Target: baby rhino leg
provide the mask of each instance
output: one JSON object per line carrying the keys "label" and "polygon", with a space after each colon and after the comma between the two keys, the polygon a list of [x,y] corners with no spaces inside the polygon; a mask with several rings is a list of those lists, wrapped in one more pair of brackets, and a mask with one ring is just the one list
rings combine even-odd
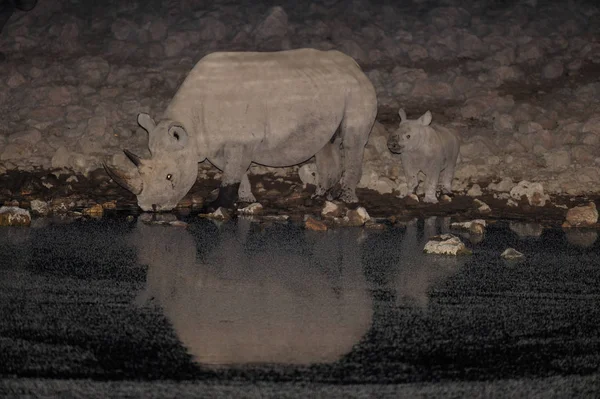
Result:
{"label": "baby rhino leg", "polygon": [[424,184],[424,188],[425,194],[423,202],[428,203],[437,203],[438,201],[436,197],[436,192],[438,184],[440,174],[439,170],[429,169],[426,173]]}

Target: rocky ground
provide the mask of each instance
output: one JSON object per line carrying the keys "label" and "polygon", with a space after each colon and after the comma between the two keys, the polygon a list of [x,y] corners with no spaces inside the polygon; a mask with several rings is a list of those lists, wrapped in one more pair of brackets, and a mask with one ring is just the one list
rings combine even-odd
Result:
{"label": "rocky ground", "polygon": [[[466,0],[385,2],[320,0],[315,2],[287,3],[218,0],[209,5],[201,1],[87,2],[73,0],[68,2],[41,1],[33,11],[15,13],[0,37],[0,48],[7,56],[0,69],[0,202],[29,208],[49,206],[53,211],[81,210],[96,203],[136,212],[134,197],[114,184],[100,167],[103,160],[118,164],[125,162],[122,147],[147,156],[147,135],[135,122],[138,112],[161,113],[193,64],[208,53],[219,50],[277,50],[304,47],[342,50],[356,59],[376,86],[380,111],[365,154],[363,176],[358,194],[369,214],[380,217],[437,214],[554,220],[563,220],[569,208],[595,200],[600,190],[600,9],[593,1],[477,1]],[[411,119],[430,109],[435,121],[457,130],[462,138],[461,155],[453,186],[455,194],[451,201],[427,206],[408,196],[401,161],[385,145],[388,133],[398,124],[397,108],[404,108]],[[257,197],[269,212],[297,214],[320,211],[323,205],[310,200],[310,163],[302,168],[273,169],[255,166],[250,169]],[[200,164],[200,181],[180,205],[187,210],[199,205],[217,185],[218,171],[209,164]],[[486,211],[474,198],[490,206]]]}

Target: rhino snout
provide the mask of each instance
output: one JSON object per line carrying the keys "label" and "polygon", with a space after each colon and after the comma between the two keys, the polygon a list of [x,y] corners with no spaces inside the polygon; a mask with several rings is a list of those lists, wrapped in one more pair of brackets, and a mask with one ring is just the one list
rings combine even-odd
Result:
{"label": "rhino snout", "polygon": [[394,153],[399,153],[403,151],[404,146],[400,145],[396,139],[390,139],[387,144],[389,150]]}

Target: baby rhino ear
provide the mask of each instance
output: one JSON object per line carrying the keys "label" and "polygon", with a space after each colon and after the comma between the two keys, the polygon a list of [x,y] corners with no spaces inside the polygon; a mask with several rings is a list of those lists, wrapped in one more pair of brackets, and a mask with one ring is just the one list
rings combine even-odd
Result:
{"label": "baby rhino ear", "polygon": [[404,109],[400,108],[398,112],[398,114],[400,117],[400,121],[402,122],[406,120],[407,119],[406,112],[405,113]]}
{"label": "baby rhino ear", "polygon": [[138,124],[143,128],[149,133],[155,128],[155,123],[153,119],[148,114],[144,113],[139,113],[138,116]]}
{"label": "baby rhino ear", "polygon": [[432,115],[430,111],[429,110],[425,113],[418,119],[419,123],[423,125],[424,126],[429,126],[432,121]]}

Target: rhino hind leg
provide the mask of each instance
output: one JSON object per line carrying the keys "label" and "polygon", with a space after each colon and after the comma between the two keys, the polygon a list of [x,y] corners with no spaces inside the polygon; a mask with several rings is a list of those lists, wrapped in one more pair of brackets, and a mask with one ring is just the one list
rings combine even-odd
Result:
{"label": "rhino hind leg", "polygon": [[326,195],[329,200],[336,198],[340,193],[340,189],[336,185],[340,180],[342,174],[341,145],[341,137],[335,136],[332,140],[325,145],[315,156],[315,160],[317,171],[317,186],[314,197],[322,197]]}
{"label": "rhino hind leg", "polygon": [[340,182],[341,192],[339,199],[348,204],[358,203],[358,199],[356,195],[356,188],[362,176],[362,167],[364,152],[364,148],[367,142],[372,125],[372,121],[368,123],[361,123],[358,127],[342,126],[342,169],[343,171]]}
{"label": "rhino hind leg", "polygon": [[454,166],[448,166],[440,172],[440,180],[439,182],[442,194],[452,194],[452,181],[454,176],[455,168]]}

